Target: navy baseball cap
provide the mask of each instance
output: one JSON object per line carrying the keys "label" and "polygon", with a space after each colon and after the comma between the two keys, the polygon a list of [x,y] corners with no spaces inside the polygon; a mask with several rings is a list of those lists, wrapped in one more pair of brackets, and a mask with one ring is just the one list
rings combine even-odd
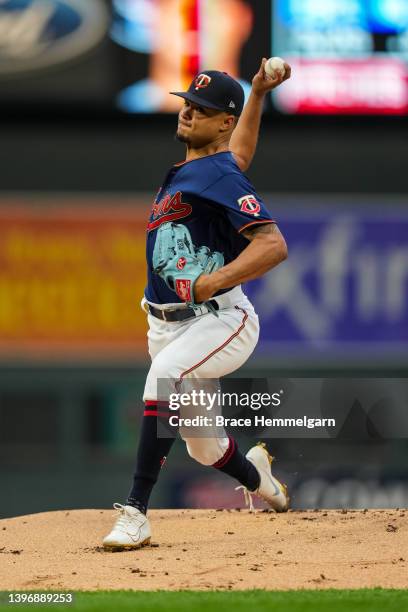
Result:
{"label": "navy baseball cap", "polygon": [[169,92],[172,94],[183,98],[201,106],[227,112],[234,115],[239,116],[243,109],[245,96],[244,91],[240,83],[224,72],[216,71],[207,71],[199,74],[194,78],[186,92]]}

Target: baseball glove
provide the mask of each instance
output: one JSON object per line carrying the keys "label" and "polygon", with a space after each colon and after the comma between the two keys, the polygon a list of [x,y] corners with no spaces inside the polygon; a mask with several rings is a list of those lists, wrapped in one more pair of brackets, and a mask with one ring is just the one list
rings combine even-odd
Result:
{"label": "baseball glove", "polygon": [[170,289],[176,293],[181,300],[191,305],[196,305],[194,301],[194,286],[197,279],[201,274],[210,274],[224,265],[224,258],[221,252],[211,252],[208,247],[202,246],[196,249],[193,243],[189,230],[184,225],[168,222],[161,225],[158,230],[153,255],[153,271],[162,278]]}

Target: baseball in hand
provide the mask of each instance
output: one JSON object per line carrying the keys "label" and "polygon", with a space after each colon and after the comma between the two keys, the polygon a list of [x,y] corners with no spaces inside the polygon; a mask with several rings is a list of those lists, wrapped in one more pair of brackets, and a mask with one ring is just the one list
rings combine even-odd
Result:
{"label": "baseball in hand", "polygon": [[265,72],[271,77],[275,79],[279,76],[285,77],[286,71],[283,58],[278,57],[272,57],[267,60],[264,68]]}

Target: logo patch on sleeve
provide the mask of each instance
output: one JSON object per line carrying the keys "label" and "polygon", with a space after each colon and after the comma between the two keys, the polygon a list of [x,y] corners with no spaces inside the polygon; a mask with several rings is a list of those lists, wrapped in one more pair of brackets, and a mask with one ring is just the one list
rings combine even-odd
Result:
{"label": "logo patch on sleeve", "polygon": [[238,203],[242,212],[256,216],[259,216],[259,214],[261,207],[254,195],[248,194],[238,199]]}

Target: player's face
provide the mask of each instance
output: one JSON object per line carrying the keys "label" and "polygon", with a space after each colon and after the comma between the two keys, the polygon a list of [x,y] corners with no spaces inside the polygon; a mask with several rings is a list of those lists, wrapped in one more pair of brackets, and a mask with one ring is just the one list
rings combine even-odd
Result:
{"label": "player's face", "polygon": [[189,101],[186,99],[178,117],[178,126],[176,135],[177,139],[193,148],[201,148],[217,140],[229,131],[234,122],[233,117],[224,112],[200,106]]}

